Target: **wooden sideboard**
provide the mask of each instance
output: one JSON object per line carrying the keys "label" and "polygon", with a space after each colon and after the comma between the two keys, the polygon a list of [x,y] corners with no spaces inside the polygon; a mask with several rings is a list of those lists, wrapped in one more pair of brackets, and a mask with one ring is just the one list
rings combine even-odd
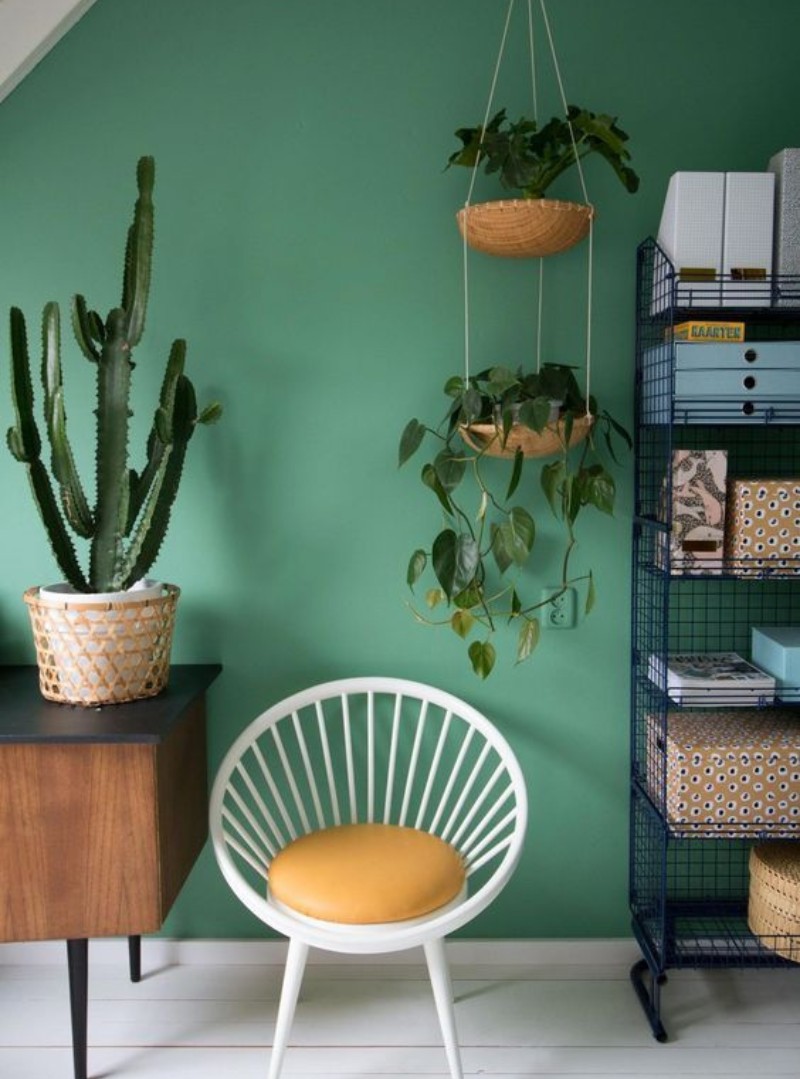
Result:
{"label": "wooden sideboard", "polygon": [[217,665],[177,665],[172,668],[168,687],[155,698],[93,709],[54,703],[40,697],[36,667],[0,667],[0,942],[66,939],[69,964],[75,1078],[86,1079],[88,938],[121,935],[131,940],[131,977],[139,979],[139,936],[159,930],[207,838],[207,778],[205,692],[222,669]]}

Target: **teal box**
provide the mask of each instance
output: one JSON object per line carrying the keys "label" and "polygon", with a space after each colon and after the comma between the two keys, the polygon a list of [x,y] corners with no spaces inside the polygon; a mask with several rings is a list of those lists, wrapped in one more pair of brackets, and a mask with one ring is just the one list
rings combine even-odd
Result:
{"label": "teal box", "polygon": [[776,678],[776,694],[784,701],[800,701],[800,627],[753,627],[752,632],[752,663]]}

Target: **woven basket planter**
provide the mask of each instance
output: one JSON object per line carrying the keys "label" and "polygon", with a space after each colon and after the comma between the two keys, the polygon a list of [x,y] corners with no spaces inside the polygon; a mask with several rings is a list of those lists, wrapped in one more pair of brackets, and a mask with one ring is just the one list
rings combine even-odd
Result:
{"label": "woven basket planter", "polygon": [[789,960],[800,962],[800,843],[774,841],[756,846],[751,851],[749,863],[750,873],[750,884],[748,910],[748,925],[764,947]]}
{"label": "woven basket planter", "polygon": [[41,597],[39,587],[29,589],[24,596],[30,615],[36,649],[41,693],[46,699],[62,703],[92,706],[127,702],[157,695],[167,685],[176,606],[180,591],[175,585],[164,584],[160,595],[137,599],[134,593],[125,594],[127,598],[92,602],[85,596]]}
{"label": "woven basket planter", "polygon": [[[555,424],[547,424],[541,434],[522,424],[513,423],[504,445],[502,439],[502,429],[492,423],[464,425],[460,426],[459,433],[466,444],[476,451],[491,457],[514,458],[519,448],[526,458],[546,457],[563,451],[565,438],[564,420],[560,420]],[[582,442],[587,436],[594,421],[593,416],[575,418],[569,442],[570,448]]]}
{"label": "woven basket planter", "polygon": [[513,199],[474,204],[463,208],[456,215],[459,228],[470,247],[495,256],[518,258],[552,255],[566,250],[578,243],[587,235],[594,210],[590,205],[572,202],[546,199]]}

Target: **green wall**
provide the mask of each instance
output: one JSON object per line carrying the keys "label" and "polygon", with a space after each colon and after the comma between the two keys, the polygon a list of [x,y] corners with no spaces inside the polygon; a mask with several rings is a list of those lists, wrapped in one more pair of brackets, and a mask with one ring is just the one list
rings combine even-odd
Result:
{"label": "green wall", "polygon": [[[134,192],[134,162],[144,152],[157,157],[157,246],[149,329],[137,355],[138,422],[147,424],[171,337],[189,338],[189,367],[202,400],[219,397],[227,415],[193,442],[174,521],[156,570],[183,589],[174,659],[185,662],[220,660],[225,671],[210,693],[211,768],[242,725],[280,696],[317,681],[376,671],[433,682],[466,698],[492,716],[519,752],[530,781],[531,813],[528,852],[512,885],[471,932],[498,937],[616,936],[626,934],[630,460],[620,470],[618,516],[582,525],[579,563],[596,572],[599,605],[579,632],[549,634],[530,663],[514,668],[506,650],[488,683],[471,675],[458,638],[416,626],[406,609],[405,568],[410,551],[425,540],[437,516],[412,467],[395,468],[397,437],[408,417],[437,418],[443,381],[462,366],[461,243],[452,217],[466,197],[466,172],[442,172],[455,128],[481,118],[506,6],[498,0],[100,0],[0,107],[0,305],[19,304],[36,323],[43,302],[82,291],[103,311],[117,302],[121,248]],[[569,99],[619,116],[629,134],[642,190],[629,197],[602,162],[587,165],[587,181],[597,217],[593,388],[613,414],[630,421],[633,365],[633,291],[636,242],[656,229],[668,176],[677,169],[760,170],[780,147],[797,145],[797,0],[671,0],[551,0],[549,10]],[[4,520],[0,541],[0,664],[33,661],[21,591],[57,577],[20,468],[4,452],[0,457]],[[474,363],[529,363],[533,327],[534,266],[476,256],[471,259]],[[255,936],[260,930],[229,896],[206,850],[164,929],[175,936]],[[581,363],[586,253],[581,247],[547,264],[546,359]],[[495,99],[517,115],[530,108],[522,4]],[[66,364],[71,422],[91,403],[85,362],[71,349]],[[559,109],[548,61],[540,62],[543,119]],[[7,392],[0,397],[0,427],[12,420]],[[567,179],[552,194],[579,197]],[[5,346],[0,353],[3,385],[9,380]],[[92,448],[81,439],[78,451],[88,466]]]}

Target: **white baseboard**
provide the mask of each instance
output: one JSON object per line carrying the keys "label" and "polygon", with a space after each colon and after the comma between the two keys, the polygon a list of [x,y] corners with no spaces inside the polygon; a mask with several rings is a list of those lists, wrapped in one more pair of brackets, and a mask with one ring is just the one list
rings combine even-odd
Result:
{"label": "white baseboard", "polygon": [[[641,956],[636,944],[631,938],[606,939],[508,940],[452,940],[447,942],[448,957],[452,965],[520,967],[546,966],[629,966]],[[283,964],[286,956],[286,942],[281,940],[219,940],[203,939],[181,940],[148,936],[142,940],[143,966],[188,965],[256,965]],[[63,941],[39,941],[35,942],[0,944],[0,965],[60,964],[64,962],[66,949]],[[423,960],[420,948],[384,955],[364,955],[350,956],[313,949],[308,963],[343,965],[347,964],[370,965],[420,964]],[[90,941],[90,963],[127,963],[127,942],[125,938],[105,938]]]}

